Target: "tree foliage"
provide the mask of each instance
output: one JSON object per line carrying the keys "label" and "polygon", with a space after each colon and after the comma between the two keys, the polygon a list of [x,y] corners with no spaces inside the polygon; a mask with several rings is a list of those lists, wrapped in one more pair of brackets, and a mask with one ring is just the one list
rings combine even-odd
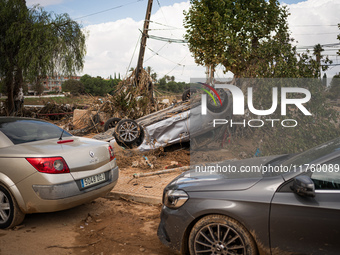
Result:
{"label": "tree foliage", "polygon": [[331,81],[330,85],[329,94],[329,98],[334,99],[340,99],[340,74],[336,74],[338,75],[334,75]]}
{"label": "tree foliage", "polygon": [[190,87],[190,84],[188,84],[184,82],[176,82],[174,76],[168,77],[164,76],[163,78],[159,79],[158,83],[155,84],[157,88],[163,91],[166,91],[176,93],[180,93],[184,92],[184,90]]}
{"label": "tree foliage", "polygon": [[67,14],[56,14],[47,12],[38,6],[28,9],[24,0],[0,0],[0,72],[0,76],[3,77],[8,96],[8,111],[11,112],[14,106],[13,99],[22,85],[24,81],[32,82],[39,85],[41,79],[56,72],[68,75],[74,74],[78,71],[82,70],[86,51],[85,44],[85,35],[79,24],[71,19]]}
{"label": "tree foliage", "polygon": [[77,95],[86,93],[85,92],[85,88],[83,84],[80,81],[76,80],[70,79],[66,81],[62,84],[62,91],[66,92],[70,92],[73,95]]}
{"label": "tree foliage", "polygon": [[85,74],[87,75],[82,76],[80,80],[80,81],[83,85],[86,93],[97,96],[104,96],[107,94],[112,94],[115,90],[116,87],[120,80],[121,79],[114,79],[110,78],[109,80],[104,80],[103,78],[99,77],[90,77],[92,76]]}
{"label": "tree foliage", "polygon": [[234,74],[236,78],[246,77],[320,77],[320,63],[310,57],[307,53],[302,54],[298,54],[295,47],[290,43],[294,40],[290,37],[287,20],[289,14],[286,6],[280,6],[278,0],[256,0],[250,1],[236,0],[218,0],[214,1],[204,0],[191,0],[191,6],[188,12],[185,12],[185,16],[184,25],[186,29],[186,33],[185,37],[189,43],[189,48],[193,55],[197,64],[211,67],[215,67],[221,63],[224,67],[226,72],[230,71]]}

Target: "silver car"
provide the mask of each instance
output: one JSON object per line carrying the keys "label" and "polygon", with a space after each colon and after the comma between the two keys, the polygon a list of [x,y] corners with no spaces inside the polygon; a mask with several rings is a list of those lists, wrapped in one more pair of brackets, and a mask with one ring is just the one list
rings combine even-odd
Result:
{"label": "silver car", "polygon": [[107,142],[73,136],[55,125],[41,120],[24,118],[8,117],[0,117],[0,228],[10,228],[23,222],[25,214],[57,211],[71,208],[104,195],[114,187],[118,179],[118,170],[113,149]]}

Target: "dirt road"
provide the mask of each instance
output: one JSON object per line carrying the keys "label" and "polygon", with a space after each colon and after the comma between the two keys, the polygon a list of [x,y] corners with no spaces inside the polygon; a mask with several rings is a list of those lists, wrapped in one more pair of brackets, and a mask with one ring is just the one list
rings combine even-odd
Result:
{"label": "dirt road", "polygon": [[111,200],[100,198],[90,203],[68,210],[59,212],[51,213],[27,215],[23,224],[16,229],[12,230],[0,230],[0,255],[34,255],[95,254],[103,255],[136,254],[146,254],[171,255],[175,253],[161,244],[156,235],[159,221],[160,206],[156,206],[141,204],[120,200]]}

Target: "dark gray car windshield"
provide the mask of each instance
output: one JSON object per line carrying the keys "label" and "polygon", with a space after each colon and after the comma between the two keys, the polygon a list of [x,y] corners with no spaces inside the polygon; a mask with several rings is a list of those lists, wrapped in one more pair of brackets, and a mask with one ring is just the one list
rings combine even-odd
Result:
{"label": "dark gray car windshield", "polygon": [[[55,138],[59,138],[64,130],[57,126],[53,124],[43,121],[31,119],[5,118],[0,118],[0,131],[4,133],[14,144],[20,144],[30,142],[43,140]],[[63,137],[67,137],[72,136],[68,132],[64,131]]]}
{"label": "dark gray car windshield", "polygon": [[289,166],[299,166],[301,165],[310,163],[322,157],[332,153],[340,150],[340,137],[335,139],[315,147],[304,152],[296,155],[282,162],[282,165]]}

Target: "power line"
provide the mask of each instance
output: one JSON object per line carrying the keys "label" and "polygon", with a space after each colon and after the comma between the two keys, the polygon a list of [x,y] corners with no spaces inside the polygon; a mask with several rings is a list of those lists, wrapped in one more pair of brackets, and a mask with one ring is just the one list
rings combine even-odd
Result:
{"label": "power line", "polygon": [[[334,47],[332,48],[339,47],[340,45],[340,43],[331,43],[329,44],[324,44],[320,46],[323,47]],[[316,46],[314,45],[312,46],[302,46],[296,48],[298,49],[306,49],[313,48]],[[324,49],[327,50],[332,50],[330,49]]]}
{"label": "power line", "polygon": [[339,34],[335,32],[333,33],[324,33],[310,34],[298,34],[292,33],[293,36],[298,35],[302,35],[307,36],[312,35],[310,36],[324,35],[328,35],[326,34],[330,35],[329,34],[335,35]]}
{"label": "power line", "polygon": [[100,11],[90,14],[76,18],[73,20],[77,20],[92,16],[106,12],[117,9],[121,8],[125,6],[133,4],[138,2],[145,1],[143,0],[136,0],[138,1],[131,2],[117,6],[107,9]]}
{"label": "power line", "polygon": [[161,55],[159,55],[159,53],[152,50],[151,48],[147,47],[148,49],[156,55],[173,63],[177,65],[180,65],[181,67],[181,64],[167,58]]}
{"label": "power line", "polygon": [[[161,12],[163,16],[166,23],[168,23],[162,9],[160,4],[159,0],[157,0],[158,5]],[[172,32],[170,30],[170,35],[173,36]]]}
{"label": "power line", "polygon": [[149,22],[163,26],[169,27],[175,29],[184,30],[184,28],[180,28],[168,25],[167,25],[157,22],[150,20],[149,21]]}
{"label": "power line", "polygon": [[337,28],[338,25],[320,25],[314,24],[316,25],[294,25],[289,27],[328,27],[326,26],[331,27],[335,27],[336,26]]}
{"label": "power line", "polygon": [[139,43],[141,38],[141,35],[140,35],[136,43],[136,45],[132,56],[128,67],[126,71],[126,75],[125,75],[127,78],[127,74],[129,70],[134,56]]}
{"label": "power line", "polygon": [[144,63],[151,59],[152,58],[157,55],[159,55],[159,52],[169,43],[167,42],[156,52],[152,51],[148,46],[147,48],[153,52],[154,52],[154,55],[153,55],[144,61]]}
{"label": "power line", "polygon": [[165,41],[171,43],[186,43],[189,41],[182,39],[175,39],[163,37],[151,35],[149,35],[149,38],[152,39],[163,41]]}

